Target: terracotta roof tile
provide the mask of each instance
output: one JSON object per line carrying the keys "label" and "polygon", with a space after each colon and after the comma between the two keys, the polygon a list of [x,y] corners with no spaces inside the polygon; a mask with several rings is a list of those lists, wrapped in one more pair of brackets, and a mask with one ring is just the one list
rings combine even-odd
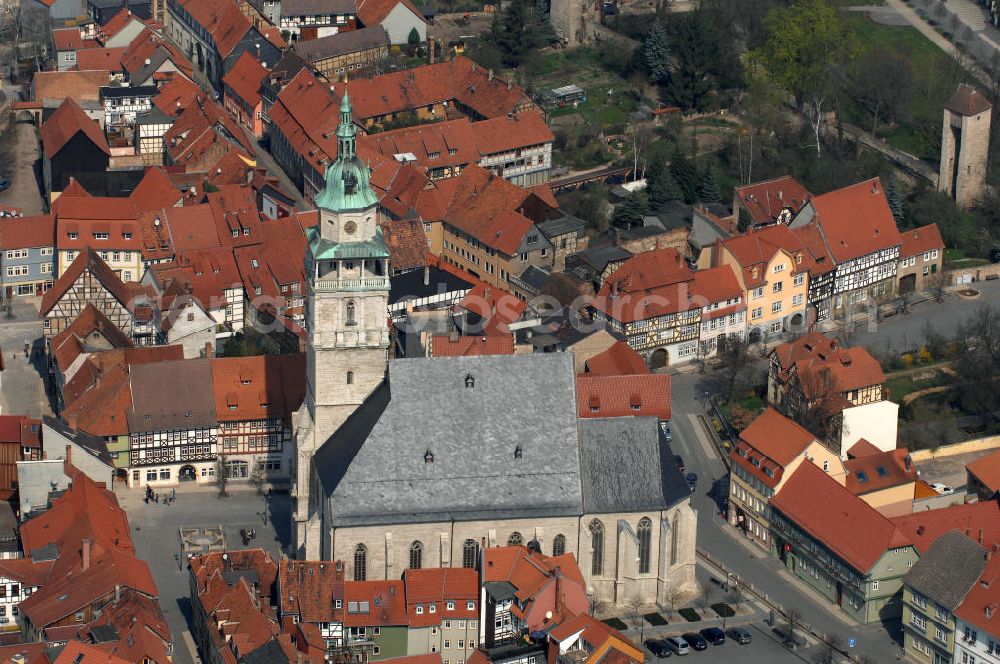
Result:
{"label": "terracotta roof tile", "polygon": [[793,216],[808,202],[812,195],[808,190],[790,175],[780,177],[766,181],[758,182],[735,188],[734,191],[740,203],[741,208],[746,209],[755,224],[768,224],[774,222],[785,208],[789,208]]}
{"label": "terracotta roof tile", "polygon": [[176,76],[161,86],[157,96],[153,98],[152,102],[160,111],[169,116],[175,116],[191,105],[202,92],[198,86],[187,78],[182,76]]}
{"label": "terracotta roof tile", "polygon": [[249,19],[241,12],[237,3],[231,0],[224,0],[213,2],[205,2],[201,0],[179,0],[179,5],[191,16],[192,20],[203,28],[214,42],[217,50],[223,58],[228,57],[238,43],[251,27]]}
{"label": "terracotta roof tile", "polygon": [[100,150],[110,156],[111,152],[103,132],[97,122],[89,117],[72,98],[67,97],[53,114],[42,124],[41,135],[45,155],[51,160],[74,137],[81,132]]}
{"label": "terracotta roof tile", "polygon": [[810,203],[816,212],[816,218],[831,253],[838,263],[844,262],[901,244],[901,239],[879,178],[874,178],[824,194],[813,197]]}
{"label": "terracotta roof tile", "polygon": [[68,27],[70,28],[54,29],[52,32],[53,40],[56,51],[74,51],[79,49],[98,46],[96,41],[89,39],[84,39],[79,27]]}
{"label": "terracotta roof tile", "polygon": [[101,87],[109,85],[110,73],[106,70],[72,71],[44,71],[35,73],[32,80],[32,90],[33,98],[38,101],[61,101],[70,98],[82,101],[98,101]]}
{"label": "terracotta roof tile", "polygon": [[972,474],[985,486],[995,492],[1000,490],[1000,449],[981,457],[967,464],[966,468],[968,472]]}
{"label": "terracotta roof tile", "polygon": [[489,355],[509,355],[514,354],[514,335],[479,336],[481,335],[459,336],[454,340],[448,335],[433,335],[430,342],[431,356],[436,357]]}
{"label": "terracotta roof tile", "polygon": [[407,218],[396,220],[380,218],[379,225],[383,232],[383,237],[390,251],[390,265],[394,271],[402,271],[424,267],[427,263],[426,257],[428,242],[421,219],[415,218]]}
{"label": "terracotta roof tile", "polygon": [[977,582],[972,584],[960,605],[954,610],[954,614],[963,621],[977,627],[990,636],[994,636],[1000,633],[1000,603],[997,596],[997,581],[1000,576],[1000,557],[991,549],[987,554],[987,562]]}
{"label": "terracotta roof tile", "polygon": [[[474,619],[478,617],[479,584],[477,571],[469,568],[431,568],[427,569],[408,569],[402,574],[406,598],[406,607],[409,627],[422,627],[439,624],[446,619]],[[417,614],[416,605],[421,605],[423,611]],[[436,609],[433,613],[429,610],[432,603]],[[448,602],[453,602],[453,608],[448,608]],[[473,608],[468,608],[471,601]]]}
{"label": "terracotta roof tile", "polygon": [[785,466],[802,453],[816,438],[799,425],[769,406],[747,427],[740,433],[740,438],[756,451],[766,456],[781,466]]}
{"label": "terracotta roof tile", "polygon": [[900,251],[900,258],[917,256],[936,249],[942,251],[945,245],[937,225],[934,223],[901,232],[902,244]]}
{"label": "terracotta roof tile", "polygon": [[54,215],[49,215],[0,218],[0,249],[13,249],[31,247],[49,247],[54,245],[55,225]]}
{"label": "terracotta roof tile", "polygon": [[115,47],[111,48],[90,48],[77,51],[77,68],[81,70],[107,70],[110,72],[119,72],[124,70],[122,59],[126,51],[126,47]]}
{"label": "terracotta roof tile", "polygon": [[892,487],[915,483],[917,479],[916,468],[910,459],[908,450],[904,448],[876,454],[868,454],[845,461],[846,477],[846,488],[856,495],[862,495]]}
{"label": "terracotta roof tile", "polygon": [[403,580],[375,580],[371,581],[345,581],[345,591],[344,606],[346,610],[343,621],[344,627],[407,625],[408,621],[406,612],[405,591]]}
{"label": "terracotta roof tile", "polygon": [[222,82],[235,93],[238,97],[252,108],[256,107],[261,101],[261,84],[268,72],[261,64],[249,51],[245,51],[237,60],[223,78]]}
{"label": "terracotta roof tile", "polygon": [[296,561],[284,560],[279,563],[278,586],[278,597],[282,615],[297,614],[299,622],[315,623],[332,622],[340,622],[346,609],[343,603],[340,609],[336,609],[336,601],[344,599],[344,577],[342,563],[311,561]]}
{"label": "terracotta roof tile", "polygon": [[986,501],[977,503],[959,504],[937,509],[916,512],[892,518],[893,524],[911,541],[918,551],[922,555],[938,537],[949,531],[958,530],[987,548],[1000,543],[1000,505],[995,501]]}
{"label": "terracotta roof tile", "polygon": [[671,420],[670,399],[670,376],[666,374],[657,374],[617,376],[583,374],[577,376],[578,418],[634,417],[654,416],[662,421]]}
{"label": "terracotta roof tile", "polygon": [[125,289],[124,284],[99,256],[90,247],[84,247],[79,254],[70,265],[56,281],[51,289],[44,294],[40,307],[40,316],[46,316],[56,304],[66,293],[79,276],[85,271],[89,271],[93,273],[104,287],[123,304],[129,303],[130,299],[129,292]]}
{"label": "terracotta roof tile", "polygon": [[411,0],[359,0],[357,4],[357,16],[365,26],[371,27],[380,24],[390,13],[397,5],[401,4],[422,21],[426,22],[421,11],[415,6]]}
{"label": "terracotta roof tile", "polygon": [[859,346],[847,348],[842,347],[836,339],[832,339],[818,332],[811,331],[796,340],[779,345],[772,352],[770,356],[777,359],[780,375],[785,380],[797,379],[806,397],[811,399],[823,397],[821,393],[831,387],[843,392],[885,383],[885,377],[880,364],[865,348]]}
{"label": "terracotta roof tile", "polygon": [[888,519],[857,497],[812,463],[801,463],[782,488],[771,500],[770,505],[864,576],[887,550],[910,545],[909,539]]}
{"label": "terracotta roof tile", "polygon": [[593,356],[586,361],[586,373],[593,375],[628,375],[649,374],[650,371],[641,355],[640,355],[623,341],[617,341],[606,350]]}
{"label": "terracotta roof tile", "polygon": [[289,421],[291,416],[301,405],[305,395],[305,354],[298,353],[284,355],[214,358],[210,360],[217,416],[220,421],[238,421],[269,418],[275,418]]}

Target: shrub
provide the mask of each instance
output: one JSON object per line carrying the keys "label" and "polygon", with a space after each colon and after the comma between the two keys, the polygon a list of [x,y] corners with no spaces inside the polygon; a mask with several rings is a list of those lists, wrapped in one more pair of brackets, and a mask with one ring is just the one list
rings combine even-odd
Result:
{"label": "shrub", "polygon": [[908,368],[913,365],[913,355],[909,353],[902,354],[902,360],[905,367]]}
{"label": "shrub", "polygon": [[691,622],[697,622],[701,620],[700,615],[694,609],[689,607],[686,607],[679,610],[678,612],[686,621]]}
{"label": "shrub", "polygon": [[658,626],[667,625],[668,621],[659,613],[654,612],[643,615],[643,617],[646,622],[653,626]]}
{"label": "shrub", "polygon": [[606,624],[620,631],[628,629],[628,625],[620,619],[616,618],[612,618],[602,621]]}
{"label": "shrub", "polygon": [[933,360],[933,356],[926,346],[920,346],[918,353],[918,358],[921,363],[929,363]]}
{"label": "shrub", "polygon": [[735,610],[726,603],[723,602],[710,605],[712,609],[719,617],[733,617],[735,614]]}

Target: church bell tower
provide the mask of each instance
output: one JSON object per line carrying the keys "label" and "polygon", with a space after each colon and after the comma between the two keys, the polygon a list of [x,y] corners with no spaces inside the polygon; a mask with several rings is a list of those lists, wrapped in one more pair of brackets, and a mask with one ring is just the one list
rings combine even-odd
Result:
{"label": "church bell tower", "polygon": [[325,187],[314,199],[319,211],[319,225],[307,230],[306,272],[307,276],[306,317],[308,332],[307,367],[307,389],[305,399],[296,417],[296,458],[293,518],[295,522],[296,544],[301,555],[318,560],[320,531],[314,502],[321,499],[310,485],[312,455],[332,435],[385,378],[389,343],[387,312],[389,288],[389,252],[377,221],[377,198],[369,183],[369,168],[356,156],[356,132],[346,88],[340,106],[340,121],[337,132],[338,155],[325,171]]}

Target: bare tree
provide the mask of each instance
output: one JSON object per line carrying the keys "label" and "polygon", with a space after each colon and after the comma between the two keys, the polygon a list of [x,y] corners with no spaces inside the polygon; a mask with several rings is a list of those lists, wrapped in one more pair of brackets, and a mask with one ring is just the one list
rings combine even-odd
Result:
{"label": "bare tree", "polygon": [[788,640],[795,641],[795,629],[801,625],[802,615],[796,608],[790,608],[785,611],[785,621],[786,631],[785,638]]}
{"label": "bare tree", "polygon": [[697,607],[703,611],[707,611],[713,602],[716,591],[716,588],[710,581],[704,580],[699,583],[699,595],[697,599]]}
{"label": "bare tree", "polygon": [[640,644],[644,639],[644,626],[645,622],[642,611],[645,604],[644,600],[640,595],[636,594],[627,601],[626,605],[628,609],[628,615],[629,621],[633,626],[633,628],[639,630],[640,634],[639,640]]}
{"label": "bare tree", "polygon": [[742,386],[743,377],[753,363],[753,358],[750,352],[747,339],[733,336],[719,336],[718,341],[718,347],[717,356],[721,391],[727,400],[732,400],[735,396],[737,389]]}
{"label": "bare tree", "polygon": [[815,664],[835,664],[836,660],[836,655],[843,647],[843,638],[836,634],[827,634],[822,642],[820,652],[817,653],[814,660]]}
{"label": "bare tree", "polygon": [[605,603],[599,600],[595,593],[588,593],[587,597],[588,601],[589,609],[590,614],[594,616],[598,615],[605,609]]}
{"label": "bare tree", "polygon": [[725,601],[737,610],[739,610],[744,600],[744,597],[740,581],[734,577],[729,580],[727,592],[725,597]]}
{"label": "bare tree", "polygon": [[228,479],[228,470],[221,455],[217,457],[216,464],[216,482],[219,490],[218,495],[219,498],[228,497],[227,487]]}
{"label": "bare tree", "polygon": [[943,269],[930,275],[926,281],[928,291],[936,302],[940,302],[944,299],[950,279],[950,274]]}
{"label": "bare tree", "polygon": [[827,368],[816,370],[801,371],[796,373],[795,383],[786,402],[789,416],[818,438],[831,444],[838,443],[841,436],[841,415],[844,403],[843,391],[839,386],[832,372]]}
{"label": "bare tree", "polygon": [[671,618],[675,616],[678,605],[683,597],[683,593],[675,587],[669,587],[663,594],[663,605],[668,614]]}
{"label": "bare tree", "polygon": [[633,171],[632,180],[638,180],[645,176],[648,151],[653,139],[653,131],[649,123],[639,118],[634,118],[626,124],[625,131],[633,161]]}

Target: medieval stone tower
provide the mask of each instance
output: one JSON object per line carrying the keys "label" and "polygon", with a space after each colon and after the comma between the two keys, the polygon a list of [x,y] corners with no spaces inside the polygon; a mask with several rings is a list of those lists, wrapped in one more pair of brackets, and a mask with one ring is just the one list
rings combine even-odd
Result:
{"label": "medieval stone tower", "polygon": [[971,85],[962,83],[945,106],[944,111],[941,154],[939,171],[938,190],[949,194],[963,210],[971,207],[980,195],[985,181],[990,132],[992,104]]}
{"label": "medieval stone tower", "polygon": [[319,559],[319,523],[308,521],[315,501],[320,499],[310,487],[312,454],[331,436],[385,378],[389,338],[386,321],[389,286],[389,253],[377,221],[377,198],[369,184],[369,169],[356,156],[356,131],[346,90],[341,101],[337,159],[326,169],[324,189],[315,198],[321,216],[317,227],[307,230],[306,272],[307,278],[306,316],[309,336],[307,355],[307,388],[305,400],[295,418],[296,445],[293,520],[298,553],[310,559]]}

